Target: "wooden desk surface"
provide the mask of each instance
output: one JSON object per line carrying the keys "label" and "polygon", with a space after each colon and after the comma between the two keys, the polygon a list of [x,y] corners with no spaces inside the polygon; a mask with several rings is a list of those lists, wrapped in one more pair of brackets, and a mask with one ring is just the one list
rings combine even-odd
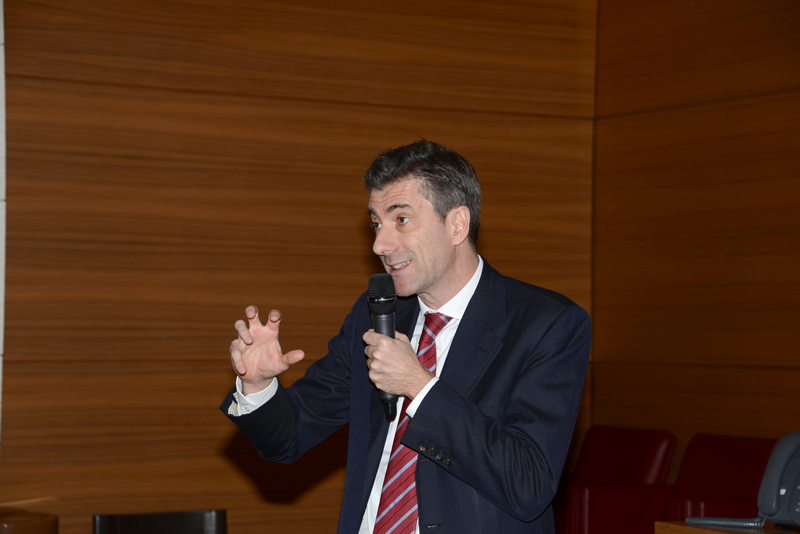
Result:
{"label": "wooden desk surface", "polygon": [[784,529],[776,529],[772,523],[767,523],[764,528],[742,528],[738,529],[708,526],[688,525],[684,521],[674,522],[655,522],[655,534],[699,534],[703,532],[714,532],[731,534],[752,533],[781,533],[786,534],[793,531]]}

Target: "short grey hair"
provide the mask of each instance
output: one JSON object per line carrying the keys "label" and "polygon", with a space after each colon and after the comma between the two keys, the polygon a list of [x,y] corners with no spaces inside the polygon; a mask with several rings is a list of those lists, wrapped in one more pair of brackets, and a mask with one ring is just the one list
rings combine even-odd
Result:
{"label": "short grey hair", "polygon": [[409,179],[418,180],[421,194],[432,204],[436,215],[443,221],[452,209],[461,206],[468,207],[470,218],[468,241],[476,248],[480,217],[481,192],[480,185],[473,167],[465,158],[439,144],[423,139],[414,143],[384,152],[376,156],[363,178],[364,187],[370,192],[382,189],[388,185]]}

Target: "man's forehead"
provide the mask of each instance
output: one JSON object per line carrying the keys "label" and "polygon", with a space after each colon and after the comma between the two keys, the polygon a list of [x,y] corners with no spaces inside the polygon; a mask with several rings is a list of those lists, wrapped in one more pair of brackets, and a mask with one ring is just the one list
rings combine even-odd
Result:
{"label": "man's forehead", "polygon": [[380,210],[391,211],[399,207],[413,207],[425,200],[424,196],[420,193],[419,182],[417,179],[410,178],[388,184],[381,189],[375,189],[370,192],[368,208],[368,212],[373,213]]}

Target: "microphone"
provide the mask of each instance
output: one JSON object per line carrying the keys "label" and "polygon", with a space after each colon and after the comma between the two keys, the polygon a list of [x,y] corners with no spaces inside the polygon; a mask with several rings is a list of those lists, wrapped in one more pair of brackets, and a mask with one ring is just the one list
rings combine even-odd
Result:
{"label": "microphone", "polygon": [[[395,339],[395,322],[396,300],[394,285],[391,275],[387,273],[373,274],[369,278],[368,301],[374,331]],[[387,422],[393,421],[397,415],[397,396],[379,390],[380,399],[384,406]]]}

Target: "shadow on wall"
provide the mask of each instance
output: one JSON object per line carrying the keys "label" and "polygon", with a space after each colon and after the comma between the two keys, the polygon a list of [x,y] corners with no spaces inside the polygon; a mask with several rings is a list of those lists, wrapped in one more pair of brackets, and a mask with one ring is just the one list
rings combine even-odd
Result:
{"label": "shadow on wall", "polygon": [[316,447],[304,454],[297,462],[288,465],[263,461],[246,435],[237,430],[223,453],[239,470],[252,480],[265,500],[277,504],[291,504],[305,493],[328,477],[334,472],[345,467],[347,455],[348,429],[346,425]]}

